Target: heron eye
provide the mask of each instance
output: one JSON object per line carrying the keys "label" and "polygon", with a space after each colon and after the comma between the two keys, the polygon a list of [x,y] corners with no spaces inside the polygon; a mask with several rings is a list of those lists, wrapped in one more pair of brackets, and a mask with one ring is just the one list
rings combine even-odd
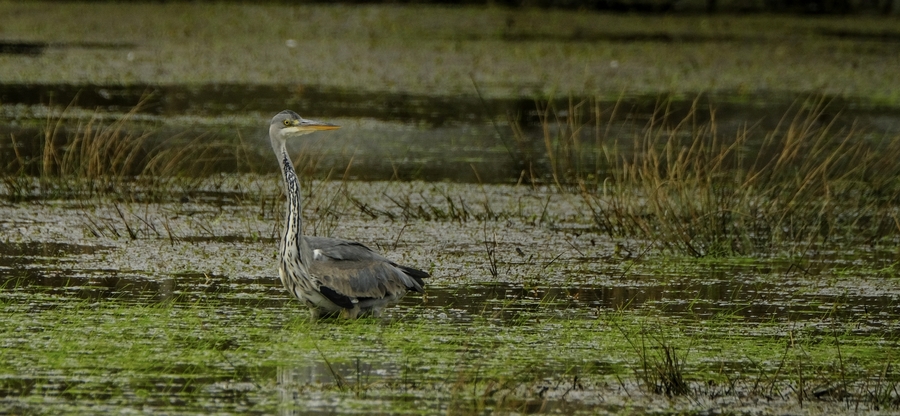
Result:
{"label": "heron eye", "polygon": [[290,121],[291,120],[285,119],[283,122],[284,126],[289,126],[291,124]]}

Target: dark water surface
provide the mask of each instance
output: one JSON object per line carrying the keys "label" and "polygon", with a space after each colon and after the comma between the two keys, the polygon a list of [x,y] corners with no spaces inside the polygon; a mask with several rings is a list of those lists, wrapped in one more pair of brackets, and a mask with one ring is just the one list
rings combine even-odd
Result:
{"label": "dark water surface", "polygon": [[[504,323],[533,315],[587,317],[611,311],[630,310],[645,310],[690,320],[705,320],[725,315],[750,323],[835,318],[845,320],[866,320],[867,327],[859,330],[888,335],[900,329],[882,325],[900,314],[900,297],[896,291],[881,293],[873,289],[853,293],[845,290],[815,291],[807,281],[787,279],[776,281],[753,279],[758,267],[738,266],[717,266],[699,274],[695,272],[662,277],[638,275],[620,278],[602,279],[604,284],[533,286],[509,283],[431,284],[424,299],[411,295],[400,304],[401,309],[411,308],[411,314],[429,311],[463,323],[477,316],[487,315]],[[226,306],[295,309],[300,313],[303,307],[285,293],[276,277],[226,276],[191,272],[168,275],[149,275],[143,271],[78,269],[79,256],[102,253],[113,248],[59,243],[0,243],[0,285],[3,297],[43,299],[32,303],[32,308],[39,310],[74,301],[175,302],[188,304],[213,300]],[[598,280],[599,275],[587,279]]]}
{"label": "dark water surface", "polygon": [[[212,117],[249,113],[273,114],[286,108],[321,118],[366,118],[438,127],[450,123],[480,123],[510,114],[525,117],[526,121],[537,122],[537,105],[546,106],[548,99],[560,110],[565,111],[570,101],[577,103],[586,101],[592,97],[483,98],[474,93],[468,96],[431,96],[402,93],[347,90],[298,84],[272,85],[217,84],[193,86],[166,86],[144,85],[113,86],[55,84],[45,85],[0,84],[0,103],[6,106],[20,105],[31,106],[43,105],[66,106],[115,113],[128,112],[140,104],[139,113],[165,117],[182,116]],[[842,97],[822,97],[781,93],[751,94],[719,94],[700,94],[697,103],[700,109],[716,108],[716,117],[727,124],[762,123],[764,127],[775,126],[789,108],[807,99],[821,100],[829,105],[823,116],[843,113],[849,121],[858,119],[891,132],[900,131],[900,120],[897,109]],[[648,119],[664,105],[670,105],[671,120],[679,121],[697,98],[663,94],[642,96],[624,95],[618,102],[619,109],[613,119]],[[600,108],[609,112],[617,105],[615,101],[601,101]],[[698,122],[708,121],[708,111],[698,113]]]}
{"label": "dark water surface", "polygon": [[[136,108],[130,128],[152,136],[146,147],[196,146],[209,142],[242,146],[240,159],[220,149],[217,162],[193,174],[274,171],[265,137],[268,118],[284,109],[291,109],[306,117],[340,123],[342,130],[311,136],[312,143],[301,152],[314,162],[309,169],[320,175],[348,173],[351,179],[367,180],[412,179],[431,181],[451,180],[459,182],[512,183],[533,175],[547,180],[551,165],[545,133],[551,134],[550,145],[558,155],[574,152],[584,170],[602,172],[605,167],[598,165],[601,148],[631,143],[648,126],[679,128],[687,132],[714,119],[718,136],[727,141],[744,132],[759,138],[781,126],[782,131],[798,116],[835,131],[854,129],[874,139],[900,132],[900,110],[838,97],[799,96],[786,94],[716,94],[693,97],[671,96],[623,96],[618,100],[597,102],[587,97],[481,98],[476,93],[468,96],[426,96],[401,93],[343,90],[301,85],[102,86],[80,85],[0,85],[0,155],[4,161],[38,157],[41,140],[50,125],[57,133],[57,141],[92,115],[114,119]],[[574,149],[554,140],[569,120],[579,119],[578,144]],[[69,108],[60,126],[48,122],[48,109],[59,116],[65,106]],[[0,169],[16,171],[18,164],[7,164]],[[542,130],[542,120],[549,120],[550,130]],[[512,123],[521,127],[519,136],[513,133]]]}

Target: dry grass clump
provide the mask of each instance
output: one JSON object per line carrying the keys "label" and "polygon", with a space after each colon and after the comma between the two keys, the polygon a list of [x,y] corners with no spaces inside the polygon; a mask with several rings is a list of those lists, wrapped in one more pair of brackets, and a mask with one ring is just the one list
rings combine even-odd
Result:
{"label": "dry grass clump", "polygon": [[134,113],[136,109],[108,125],[96,114],[87,120],[79,120],[74,130],[64,127],[62,117],[53,119],[49,114],[41,134],[32,140],[18,138],[12,134],[8,137],[8,147],[13,150],[14,156],[5,164],[2,181],[6,188],[5,197],[13,200],[24,199],[53,192],[70,192],[77,188],[91,194],[116,187],[122,179],[133,175],[134,166],[147,155],[143,145],[148,137],[148,133],[133,133],[123,130],[123,125]]}
{"label": "dry grass clump", "polygon": [[187,134],[163,136],[152,126],[140,123],[136,119],[148,97],[126,113],[111,119],[99,110],[87,118],[69,117],[69,107],[59,113],[49,113],[40,134],[32,140],[24,139],[11,134],[2,145],[11,149],[12,158],[0,169],[0,194],[12,201],[40,198],[71,197],[87,198],[104,195],[132,198],[161,198],[196,187],[203,177],[224,171],[255,171],[259,166],[256,155],[239,136],[238,142],[216,138],[214,134],[208,132],[191,137]]}
{"label": "dry grass clump", "polygon": [[[733,136],[725,136],[718,131],[715,109],[709,108],[708,122],[697,122],[701,110],[696,101],[685,117],[673,119],[671,110],[663,104],[645,126],[634,130],[630,141],[620,142],[600,119],[601,112],[597,103],[572,104],[558,119],[546,115],[561,113],[553,108],[540,109],[546,160],[542,173],[560,187],[582,193],[596,226],[611,235],[642,240],[673,253],[698,256],[765,255],[785,252],[802,253],[826,243],[877,245],[893,241],[899,236],[897,213],[900,208],[900,142],[894,138],[868,134],[852,126],[836,128],[835,117],[826,117],[827,101],[819,99],[796,103],[772,131],[759,132],[752,125],[741,129]],[[594,146],[584,147],[585,137],[593,134]],[[517,141],[522,143],[528,140],[518,128]]]}

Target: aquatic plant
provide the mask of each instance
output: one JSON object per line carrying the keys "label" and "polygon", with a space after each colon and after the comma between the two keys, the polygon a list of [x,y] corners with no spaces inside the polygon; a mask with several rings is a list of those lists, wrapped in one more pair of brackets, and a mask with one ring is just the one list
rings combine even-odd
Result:
{"label": "aquatic plant", "polygon": [[[814,400],[832,410],[898,409],[892,348],[845,332],[825,343],[815,330],[792,328],[791,322],[752,327],[752,333],[735,334],[736,327],[746,323],[718,321],[687,331],[680,321],[624,311],[601,314],[593,319],[558,319],[539,309],[513,324],[478,315],[466,324],[436,315],[442,310],[405,310],[387,322],[367,320],[314,325],[291,315],[291,304],[264,307],[212,297],[199,300],[174,299],[150,304],[116,300],[86,300],[49,298],[45,309],[12,300],[3,292],[0,331],[12,334],[19,328],[29,328],[8,339],[0,355],[4,358],[0,373],[1,409],[57,408],[95,410],[99,404],[112,409],[135,408],[188,411],[257,411],[268,413],[284,407],[310,411],[325,408],[351,408],[364,411],[403,411],[411,402],[420,408],[464,413],[531,410],[585,412],[604,402],[613,410],[653,408],[660,405],[684,411],[733,405],[735,400],[764,400],[768,407],[786,408]],[[839,332],[852,328],[853,323],[838,324]],[[765,336],[769,333],[787,332],[789,337]]]}

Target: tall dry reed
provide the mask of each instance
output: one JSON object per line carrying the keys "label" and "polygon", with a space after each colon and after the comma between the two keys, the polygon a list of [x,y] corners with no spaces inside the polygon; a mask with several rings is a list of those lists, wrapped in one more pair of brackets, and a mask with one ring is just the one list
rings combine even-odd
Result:
{"label": "tall dry reed", "polygon": [[190,136],[186,134],[161,136],[152,125],[137,119],[149,96],[127,112],[112,119],[99,111],[86,118],[70,116],[71,105],[60,112],[49,112],[40,135],[34,138],[39,146],[27,146],[29,141],[10,135],[8,146],[14,150],[14,160],[8,162],[0,175],[0,181],[5,187],[4,197],[13,200],[53,197],[88,197],[100,195],[164,197],[172,193],[184,193],[186,189],[196,188],[203,178],[224,171],[256,172],[263,170],[258,153],[238,134],[238,141],[220,138],[210,132]]}
{"label": "tall dry reed", "polygon": [[[827,116],[828,102],[822,98],[797,102],[771,131],[760,132],[758,127],[748,126],[726,137],[718,129],[715,108],[700,108],[698,99],[681,119],[672,119],[673,110],[663,103],[645,125],[624,138],[610,133],[611,120],[601,120],[599,102],[570,103],[566,111],[539,106],[547,172],[531,173],[532,177],[549,177],[559,188],[579,191],[590,208],[589,214],[599,229],[617,237],[642,241],[673,253],[695,256],[765,255],[786,253],[803,253],[829,243],[879,245],[900,238],[897,216],[900,205],[900,139],[867,133],[853,126],[837,128],[834,116]],[[514,131],[520,144],[528,140],[518,126]],[[584,146],[585,131],[593,134],[593,146]],[[547,116],[556,112],[568,115],[564,119]]]}

